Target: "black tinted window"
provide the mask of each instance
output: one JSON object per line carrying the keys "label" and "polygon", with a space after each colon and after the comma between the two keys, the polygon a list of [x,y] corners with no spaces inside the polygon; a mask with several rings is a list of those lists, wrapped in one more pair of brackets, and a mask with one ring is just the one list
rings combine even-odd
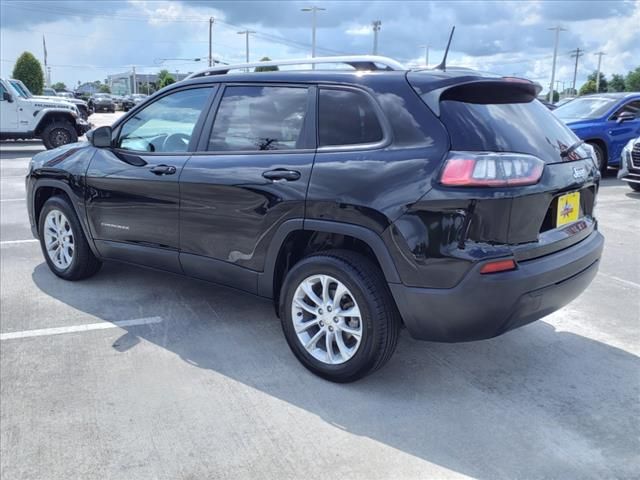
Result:
{"label": "black tinted window", "polygon": [[616,112],[615,117],[617,118],[621,113],[626,112],[632,113],[636,118],[640,118],[640,101],[631,101],[623,106],[623,107]]}
{"label": "black tinted window", "polygon": [[374,143],[383,140],[383,132],[373,105],[367,95],[361,92],[332,89],[321,89],[319,101],[319,146],[335,146]]}
{"label": "black tinted window", "polygon": [[534,155],[545,161],[561,161],[560,150],[575,143],[578,139],[559,119],[537,100],[524,103],[486,104],[475,104],[449,100],[441,102],[441,119],[449,131],[453,150],[507,152],[519,152]]}
{"label": "black tinted window", "polygon": [[234,86],[226,89],[217,112],[209,144],[209,150],[218,151],[248,151],[281,150],[304,148],[303,128],[307,110],[308,96],[308,89],[299,87],[286,87]]}

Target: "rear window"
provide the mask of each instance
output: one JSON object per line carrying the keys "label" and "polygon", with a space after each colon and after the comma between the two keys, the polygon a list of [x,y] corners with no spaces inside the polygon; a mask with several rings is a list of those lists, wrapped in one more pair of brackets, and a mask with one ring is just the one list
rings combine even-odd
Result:
{"label": "rear window", "polygon": [[560,150],[569,146],[579,140],[571,130],[558,119],[542,104],[537,100],[515,103],[473,103],[450,100],[445,100],[440,102],[441,118],[449,132],[453,149],[467,151],[517,152],[534,155],[547,162],[561,161]]}
{"label": "rear window", "polygon": [[319,95],[319,146],[341,146],[376,143],[383,139],[383,132],[371,100],[364,93],[350,90],[328,89],[321,89]]}

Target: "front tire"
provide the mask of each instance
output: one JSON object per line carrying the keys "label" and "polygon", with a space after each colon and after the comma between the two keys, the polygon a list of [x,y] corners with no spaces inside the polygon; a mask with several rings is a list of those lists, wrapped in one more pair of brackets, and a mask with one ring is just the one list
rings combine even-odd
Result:
{"label": "front tire", "polygon": [[76,214],[66,198],[55,196],[46,201],[40,213],[38,230],[40,243],[44,257],[51,271],[59,277],[68,280],[80,280],[94,275],[101,268],[101,263],[91,251]]}
{"label": "front tire", "polygon": [[75,129],[69,122],[63,121],[55,121],[48,125],[43,131],[42,138],[44,146],[48,149],[53,149],[66,144],[77,142],[78,137]]}
{"label": "front tire", "polygon": [[365,256],[354,252],[342,250],[332,250],[310,256],[300,261],[287,273],[280,297],[280,314],[285,337],[293,353],[307,369],[328,380],[341,383],[354,381],[371,373],[383,366],[390,358],[396,347],[401,322],[396,306],[381,271]]}
{"label": "front tire", "polygon": [[640,192],[640,184],[637,183],[627,182],[629,186],[632,190],[636,192]]}

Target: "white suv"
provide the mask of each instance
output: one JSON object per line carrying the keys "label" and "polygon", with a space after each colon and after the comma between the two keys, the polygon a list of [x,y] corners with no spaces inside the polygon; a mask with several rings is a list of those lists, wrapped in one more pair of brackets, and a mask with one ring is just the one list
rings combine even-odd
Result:
{"label": "white suv", "polygon": [[5,79],[0,79],[0,139],[24,139],[41,138],[46,149],[51,149],[66,144],[76,142],[78,137],[90,129],[91,125],[81,117],[78,109],[75,105],[63,100],[54,100],[30,97],[14,88],[12,84]]}

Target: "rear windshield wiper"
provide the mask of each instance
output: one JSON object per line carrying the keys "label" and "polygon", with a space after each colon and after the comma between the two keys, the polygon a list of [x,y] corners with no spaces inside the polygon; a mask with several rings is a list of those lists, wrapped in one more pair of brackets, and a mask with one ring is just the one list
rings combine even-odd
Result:
{"label": "rear windshield wiper", "polygon": [[567,148],[563,149],[561,149],[560,154],[561,158],[565,158],[567,157],[579,147],[586,142],[583,141],[585,140],[579,140]]}

